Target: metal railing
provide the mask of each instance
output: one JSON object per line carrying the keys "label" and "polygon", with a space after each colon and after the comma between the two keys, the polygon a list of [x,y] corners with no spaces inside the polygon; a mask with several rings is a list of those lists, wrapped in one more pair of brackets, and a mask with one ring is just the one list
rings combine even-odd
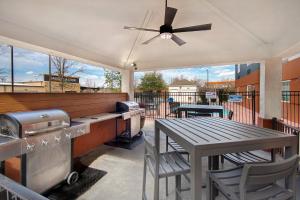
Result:
{"label": "metal railing", "polygon": [[295,127],[300,128],[300,91],[283,91],[282,94],[282,119],[285,124]]}
{"label": "metal railing", "polygon": [[[298,138],[298,145],[297,149],[298,151],[298,155],[300,155],[299,143],[300,135],[300,129],[293,126],[287,124],[282,120],[276,119],[278,118],[273,118],[272,121],[272,129],[275,130],[282,132],[285,134],[292,135],[296,135]],[[283,154],[283,150],[279,150],[281,151],[279,152]]]}
{"label": "metal railing", "polygon": [[33,191],[17,183],[12,180],[1,174],[0,175],[0,199],[3,200],[48,200],[48,199]]}
{"label": "metal railing", "polygon": [[[199,104],[220,105],[224,106],[224,116],[227,118],[229,111],[233,111],[233,120],[248,124],[257,124],[258,120],[259,104],[259,93],[254,91],[249,93],[247,92],[229,92],[217,91],[217,98],[213,99],[206,99],[206,92],[153,92],[147,92],[135,93],[134,97],[136,102],[140,103],[140,105],[146,109],[146,117],[151,119],[164,118],[171,118],[176,116],[172,107],[171,102],[176,102],[181,105],[186,104]],[[229,98],[230,95],[238,95],[241,97],[241,101],[239,102],[230,101]]]}

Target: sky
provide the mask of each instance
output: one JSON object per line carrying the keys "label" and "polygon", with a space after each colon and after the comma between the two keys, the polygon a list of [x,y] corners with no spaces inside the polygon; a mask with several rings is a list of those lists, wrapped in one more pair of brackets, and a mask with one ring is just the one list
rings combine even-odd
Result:
{"label": "sky", "polygon": [[[156,71],[162,74],[163,78],[167,84],[171,83],[172,79],[176,78],[181,76],[189,80],[202,80],[206,81],[207,79],[207,69],[208,71],[208,75],[209,81],[235,80],[235,66],[233,65],[227,65],[225,66],[217,66],[193,68],[186,68],[178,69],[164,70]],[[139,81],[143,75],[148,72],[135,72],[135,79],[138,84],[140,82]]]}
{"label": "sky", "polygon": [[[23,49],[14,47],[14,62],[15,78],[15,82],[34,81],[39,81],[43,80],[43,74],[48,74],[48,66],[49,60],[48,55]],[[208,68],[209,81],[217,81],[226,80],[230,79],[234,81],[235,69],[234,65],[228,65],[224,66],[220,66],[188,68],[165,70],[158,71],[163,77],[167,84],[171,83],[172,79],[181,76],[185,78],[191,80],[200,79],[206,81],[207,77],[207,70]],[[76,76],[80,77],[80,83],[82,86],[99,87],[103,87],[105,81],[104,76],[104,70],[103,68],[77,62],[74,61],[74,63],[69,72],[71,74],[80,69],[83,69],[83,72],[77,73]],[[10,80],[10,69],[9,71],[10,63],[10,49],[6,46],[0,45],[0,68],[5,69],[6,71],[7,82],[11,81]],[[136,83],[139,83],[141,78],[145,72],[135,72],[135,77]],[[55,68],[52,66],[52,73],[55,73]],[[1,80],[1,73],[0,75],[0,82]]]}
{"label": "sky", "polygon": [[[39,81],[43,80],[43,74],[49,74],[49,69],[48,65],[49,63],[49,59],[48,55],[36,52],[26,50],[18,48],[14,48],[14,58],[15,82],[34,81]],[[99,87],[103,87],[105,81],[104,76],[104,69],[100,67],[90,65],[81,63],[74,61],[74,63],[70,69],[69,74],[72,74],[79,69],[83,69],[83,72],[78,73],[74,76],[80,77],[80,83],[82,86]],[[0,50],[0,68],[5,68],[8,79],[7,81],[10,81],[10,53],[8,48],[2,47]],[[54,66],[52,68],[52,74],[56,71]]]}

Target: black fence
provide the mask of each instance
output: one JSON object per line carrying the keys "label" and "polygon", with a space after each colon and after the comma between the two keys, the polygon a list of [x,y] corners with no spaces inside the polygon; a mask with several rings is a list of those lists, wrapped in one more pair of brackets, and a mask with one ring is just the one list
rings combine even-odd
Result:
{"label": "black fence", "polygon": [[[298,146],[297,151],[299,156],[300,154],[299,143],[300,129],[296,127],[289,125],[284,122],[284,120],[280,120],[276,118],[273,118],[272,121],[272,129],[282,132],[288,135],[294,135],[298,137],[297,142],[298,140]],[[281,149],[278,151],[283,155],[284,155],[284,151],[285,150]],[[299,169],[300,171],[300,168]]]}
{"label": "black fence", "polygon": [[290,126],[300,128],[300,91],[283,91],[282,94],[282,118],[281,118],[284,123]]}
{"label": "black fence", "polygon": [[157,93],[149,92],[135,93],[134,97],[136,102],[140,103],[140,105],[146,109],[146,117],[154,119],[161,118],[171,118],[176,117],[176,109],[174,109],[174,103],[177,103],[177,105],[192,104],[197,104],[222,105],[224,108],[224,117],[228,117],[229,111],[233,111],[233,120],[249,124],[257,124],[258,119],[259,105],[259,93],[254,91],[252,92],[228,92],[218,91],[215,98],[207,98],[207,92],[165,92]]}

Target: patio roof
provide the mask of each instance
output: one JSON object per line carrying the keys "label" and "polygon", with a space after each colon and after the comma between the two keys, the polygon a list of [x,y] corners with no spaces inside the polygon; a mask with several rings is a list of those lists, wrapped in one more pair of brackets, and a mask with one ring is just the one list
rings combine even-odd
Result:
{"label": "patio roof", "polygon": [[299,10],[300,0],[254,0],[250,1],[230,0],[223,1],[215,0],[169,0],[169,6],[177,8],[178,12],[173,25],[175,28],[179,27],[209,23],[213,24],[211,31],[201,32],[183,33],[177,34],[188,43],[180,47],[171,41],[159,39],[148,45],[141,45],[142,42],[154,36],[156,34],[125,30],[124,25],[158,29],[163,22],[164,6],[164,0],[127,0],[119,1],[115,0],[81,1],[64,0],[56,2],[52,0],[37,1],[33,0],[24,1],[12,0],[2,0],[0,4],[0,35],[13,39],[45,48],[51,52],[61,52],[98,63],[120,68],[126,68],[130,63],[135,62],[140,70],[168,68],[187,66],[212,65],[235,63],[262,60],[272,57],[285,57],[300,51],[300,14]]}

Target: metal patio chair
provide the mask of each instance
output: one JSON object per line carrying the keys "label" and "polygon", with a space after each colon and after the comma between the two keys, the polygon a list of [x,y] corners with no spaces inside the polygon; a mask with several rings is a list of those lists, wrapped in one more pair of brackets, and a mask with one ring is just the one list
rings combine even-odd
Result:
{"label": "metal patio chair", "polygon": [[212,195],[213,188],[215,188],[223,194],[227,199],[234,200],[260,200],[264,199],[281,200],[291,200],[296,198],[296,184],[294,180],[292,181],[293,183],[289,185],[282,186],[277,182],[286,178],[290,178],[294,179],[296,175],[296,171],[298,166],[299,161],[299,157],[296,155],[288,159],[278,162],[273,163],[257,164],[247,164],[232,169],[224,170],[208,171],[207,174],[207,199],[210,200],[215,198],[213,193]]}
{"label": "metal patio chair", "polygon": [[[224,164],[224,159],[236,165],[243,165],[247,163],[266,163],[271,162],[275,159],[271,156],[275,154],[272,153],[272,155],[262,150],[257,150],[255,151],[241,152],[237,153],[233,153],[221,155],[221,163]],[[228,119],[231,120],[232,120],[234,112],[230,110],[228,114]]]}
{"label": "metal patio chair", "polygon": [[173,114],[175,118],[176,116],[177,118],[178,112],[177,108],[180,106],[180,102],[169,102],[170,113],[166,116],[171,116],[172,115],[173,117]]}
{"label": "metal patio chair", "polygon": [[145,136],[145,153],[144,157],[143,192],[143,200],[146,200],[146,177],[147,169],[148,167],[154,178],[154,200],[159,200],[159,179],[164,178],[175,176],[176,180],[176,200],[181,199],[181,175],[185,175],[190,172],[190,166],[188,162],[176,151],[161,153],[157,152],[152,138],[148,136]]}

